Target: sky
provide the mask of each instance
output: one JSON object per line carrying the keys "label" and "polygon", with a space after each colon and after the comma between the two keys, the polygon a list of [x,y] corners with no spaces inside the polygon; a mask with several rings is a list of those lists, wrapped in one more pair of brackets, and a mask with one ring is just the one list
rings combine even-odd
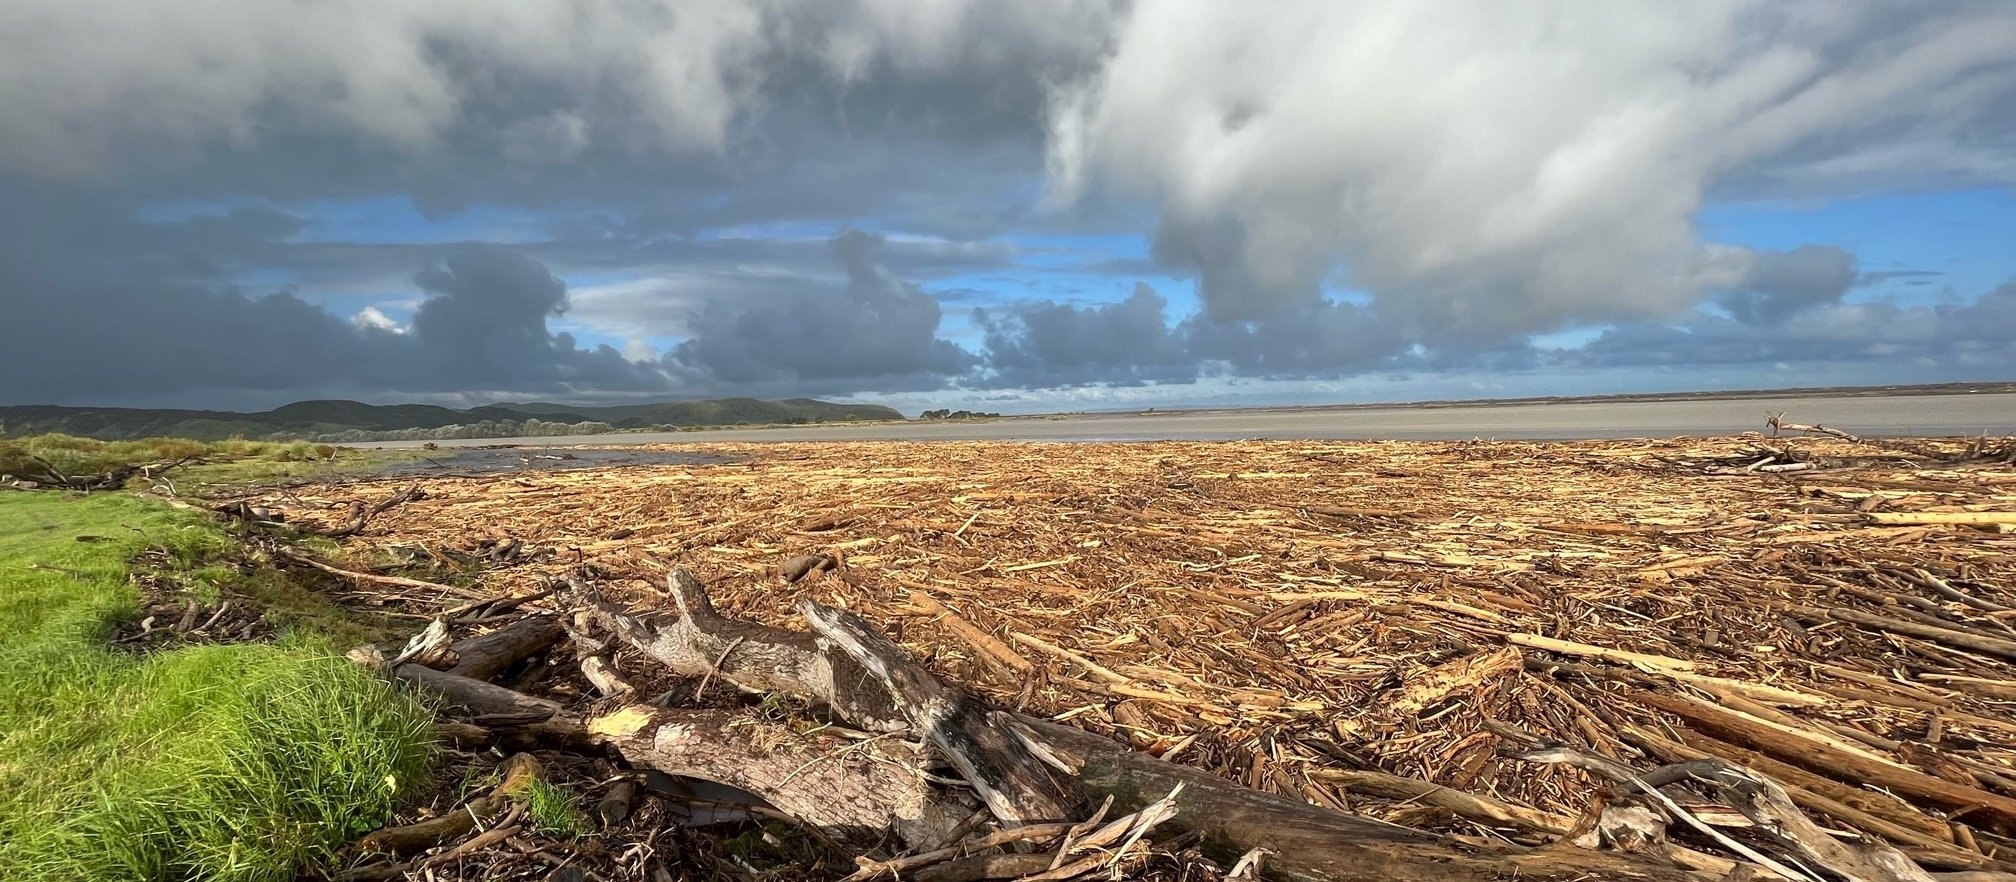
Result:
{"label": "sky", "polygon": [[12,0],[0,5],[0,403],[259,409],[310,397],[471,405],[501,400],[597,403],[730,396],[797,397],[1009,412],[1375,401],[2016,379],[2016,5],[2000,1],[1396,2],[785,0],[145,0],[124,4]]}

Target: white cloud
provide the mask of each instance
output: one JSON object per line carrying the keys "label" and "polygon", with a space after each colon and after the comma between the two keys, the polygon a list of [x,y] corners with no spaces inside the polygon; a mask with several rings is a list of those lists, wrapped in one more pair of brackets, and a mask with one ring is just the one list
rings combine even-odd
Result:
{"label": "white cloud", "polygon": [[373,329],[403,335],[408,329],[395,321],[374,306],[366,306],[354,315],[350,321],[353,326],[360,329]]}
{"label": "white cloud", "polygon": [[1208,315],[1222,320],[1263,319],[1316,299],[1324,274],[1341,264],[1351,285],[1366,290],[1405,333],[1425,339],[1520,334],[1583,321],[1675,314],[1700,298],[1725,271],[1724,256],[1702,245],[1693,217],[1711,190],[1742,178],[1840,189],[1942,174],[2013,181],[2011,96],[2016,90],[2016,6],[1969,4],[1888,7],[1831,3],[1474,2],[1342,3],[1313,1],[1269,4],[1263,14],[1233,3],[1145,3],[1126,22],[1115,53],[1094,78],[1061,90],[1050,114],[1050,168],[1059,200],[1106,191],[1153,199],[1163,213],[1165,251],[1198,266]]}

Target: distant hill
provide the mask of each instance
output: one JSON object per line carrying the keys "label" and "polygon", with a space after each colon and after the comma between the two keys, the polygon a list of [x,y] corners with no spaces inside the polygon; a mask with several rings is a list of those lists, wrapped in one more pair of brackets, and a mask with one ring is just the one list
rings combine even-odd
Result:
{"label": "distant hill", "polygon": [[903,414],[884,406],[840,404],[809,399],[771,401],[743,398],[589,407],[544,403],[499,403],[463,410],[420,404],[374,405],[348,400],[302,401],[259,413],[192,410],[72,407],[32,405],[0,407],[0,425],[10,436],[57,432],[109,440],[162,436],[215,440],[236,436],[258,439],[371,440],[571,434],[602,431],[904,419]]}

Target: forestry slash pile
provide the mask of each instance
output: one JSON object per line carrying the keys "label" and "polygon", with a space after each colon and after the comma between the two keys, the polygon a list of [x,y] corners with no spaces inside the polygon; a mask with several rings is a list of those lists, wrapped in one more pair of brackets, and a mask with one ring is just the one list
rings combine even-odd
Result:
{"label": "forestry slash pile", "polygon": [[[1269,442],[1077,445],[996,443],[705,445],[722,463],[296,486],[228,501],[231,514],[283,530],[331,533],[370,573],[288,554],[340,577],[344,602],[432,625],[405,650],[356,656],[443,698],[444,731],[474,764],[514,755],[504,781],[557,769],[607,816],[603,839],[533,842],[516,803],[478,788],[446,791],[415,825],[373,833],[345,871],[349,878],[917,878],[1586,879],[2016,879],[2016,795],[2016,444],[1978,440],[1872,441],[1776,422],[1770,436],[1569,443]],[[725,817],[778,818],[806,834],[818,856],[768,833],[725,850],[671,829]],[[400,562],[438,568],[425,580],[384,574]]]}

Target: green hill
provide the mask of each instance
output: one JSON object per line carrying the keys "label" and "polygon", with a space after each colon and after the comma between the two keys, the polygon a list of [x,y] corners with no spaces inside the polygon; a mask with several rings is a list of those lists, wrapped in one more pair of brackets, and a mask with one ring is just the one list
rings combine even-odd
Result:
{"label": "green hill", "polygon": [[545,403],[499,403],[463,410],[420,404],[374,405],[348,400],[302,401],[258,413],[193,410],[75,407],[32,405],[0,407],[0,425],[8,435],[26,435],[53,432],[110,440],[165,436],[212,440],[228,438],[369,440],[386,435],[421,437],[485,437],[640,429],[905,419],[901,413],[884,406],[843,404],[806,399],[771,401],[743,398],[611,406],[579,406]]}
{"label": "green hill", "polygon": [[566,415],[607,422],[619,428],[641,428],[657,426],[711,426],[781,424],[863,420],[904,419],[900,413],[880,405],[844,405],[810,399],[765,400],[745,398],[719,399],[601,407],[573,407],[543,403],[501,403],[478,409],[484,411],[511,411],[519,414],[518,418],[561,419]]}

